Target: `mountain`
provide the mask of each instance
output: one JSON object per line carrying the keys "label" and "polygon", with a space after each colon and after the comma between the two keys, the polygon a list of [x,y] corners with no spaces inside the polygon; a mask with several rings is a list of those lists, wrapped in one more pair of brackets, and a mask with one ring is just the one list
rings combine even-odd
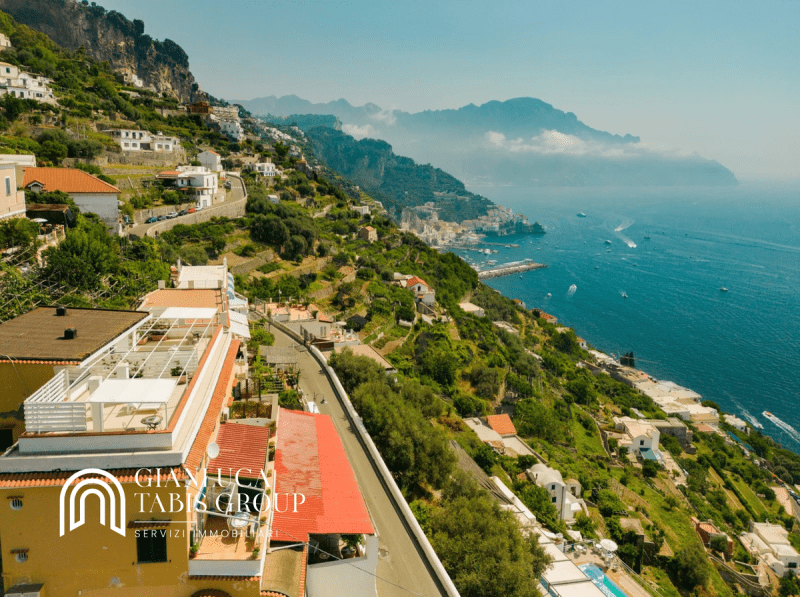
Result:
{"label": "mountain", "polygon": [[99,5],[88,5],[72,0],[0,0],[0,9],[11,15],[15,20],[47,35],[56,43],[73,51],[83,46],[88,56],[98,61],[107,61],[116,72],[127,70],[141,78],[146,86],[152,86],[156,91],[184,102],[189,102],[205,98],[189,69],[188,56],[180,46],[171,40],[157,41],[144,33],[144,23],[136,19],[132,22],[116,11],[107,11]]}
{"label": "mountain", "polygon": [[536,98],[518,98],[505,101],[491,101],[479,106],[471,104],[457,109],[431,110],[416,113],[384,110],[372,103],[355,108],[344,99],[317,105],[293,95],[279,98],[274,96],[247,101],[235,100],[253,113],[280,116],[292,114],[330,114],[342,120],[342,130],[358,138],[370,137],[386,140],[399,153],[444,169],[470,184],[514,184],[522,186],[657,185],[737,185],[734,174],[717,162],[694,155],[684,155],[656,150],[642,143],[640,138],[629,134],[619,135],[595,129],[580,121],[574,113],[561,111]]}

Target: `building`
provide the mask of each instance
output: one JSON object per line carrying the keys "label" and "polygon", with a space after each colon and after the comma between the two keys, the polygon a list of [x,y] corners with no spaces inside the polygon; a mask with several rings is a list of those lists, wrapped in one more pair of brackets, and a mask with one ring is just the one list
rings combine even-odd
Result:
{"label": "building", "polygon": [[649,456],[651,451],[655,456],[657,460],[660,453],[658,449],[660,438],[660,431],[654,426],[647,422],[634,419],[630,417],[614,417],[615,429],[623,432],[626,438],[620,441],[619,446],[627,448],[629,452],[643,457]]}
{"label": "building", "polygon": [[579,512],[587,512],[585,504],[581,497],[582,491],[581,485],[577,480],[571,479],[564,481],[560,472],[543,464],[537,464],[525,471],[528,478],[537,485],[546,489],[562,520],[571,522]]}
{"label": "building", "polygon": [[275,177],[277,172],[274,163],[270,162],[257,162],[259,163],[248,164],[247,169],[263,176],[273,178],[271,177]]}
{"label": "building", "polygon": [[9,48],[13,47],[9,39],[5,34],[1,33],[0,34],[0,48]]}
{"label": "building", "polygon": [[24,178],[24,169],[37,166],[36,156],[32,154],[0,154],[0,164],[11,164],[15,166],[17,180],[21,182]]}
{"label": "building", "polygon": [[180,141],[177,137],[167,136],[160,132],[153,134],[148,131],[128,129],[115,129],[103,131],[103,132],[114,138],[123,151],[151,151],[161,153],[171,153],[177,151],[180,147]]}
{"label": "building", "polygon": [[25,217],[26,212],[25,192],[18,189],[17,180],[17,172],[14,164],[6,164],[0,163],[0,196],[0,220],[19,217]]}
{"label": "building", "polygon": [[[219,175],[202,166],[180,166],[175,170],[161,172],[155,177],[164,182],[165,186],[171,187],[183,193],[195,200],[197,208],[206,208],[212,206],[219,187]],[[224,191],[221,196],[224,200]]]}
{"label": "building", "polygon": [[366,226],[359,229],[358,237],[371,243],[378,240],[377,232],[372,226]]}
{"label": "building", "polygon": [[351,210],[356,212],[360,214],[362,217],[368,215],[370,215],[370,207],[367,205],[359,205],[357,206],[353,206],[352,205]]}
{"label": "building", "polygon": [[690,421],[696,424],[704,423],[713,426],[717,426],[719,422],[719,412],[714,408],[700,405],[702,398],[699,394],[669,381],[656,381],[643,374],[645,378],[629,384],[652,399],[668,416],[676,416],[686,421]]}
{"label": "building", "polygon": [[0,95],[9,95],[22,99],[30,99],[52,105],[58,105],[55,96],[49,86],[51,82],[49,78],[39,75],[32,74],[21,70],[16,66],[0,61]]}
{"label": "building", "polygon": [[410,289],[414,294],[417,302],[425,305],[431,307],[435,304],[435,290],[431,287],[423,280],[415,275],[406,280],[406,288]]}
{"label": "building", "polygon": [[484,309],[480,307],[469,302],[463,302],[459,303],[459,307],[464,311],[469,314],[475,315],[477,317],[484,317],[485,313]]}
{"label": "building", "polygon": [[[224,304],[229,315],[236,313],[236,321],[244,319],[245,323],[249,309],[249,303],[247,298],[236,292],[233,274],[228,271],[227,259],[223,259],[223,264],[215,266],[185,266],[179,259],[176,266],[173,266],[171,277],[175,288],[182,289],[220,289],[224,294]],[[245,329],[238,330],[244,335]]]}
{"label": "building", "polygon": [[[558,324],[558,319],[554,316],[543,311],[539,310],[539,317],[543,319],[548,323],[554,325]],[[534,312],[536,311],[535,309]]]}
{"label": "building", "polygon": [[197,158],[201,165],[211,172],[222,172],[221,155],[211,149],[198,153]]}
{"label": "building", "polygon": [[63,225],[65,228],[74,226],[77,221],[69,205],[65,204],[30,204],[26,206],[26,217],[32,220],[38,218],[46,219],[48,224],[59,225]]}
{"label": "building", "polygon": [[800,555],[791,545],[788,539],[788,533],[783,526],[769,523],[756,523],[751,521],[749,532],[741,536],[742,542],[751,554],[756,556],[763,561],[780,577],[785,576],[791,572],[797,573],[800,562]]}
{"label": "building", "polygon": [[376,349],[369,345],[361,344],[356,345],[349,345],[338,350],[348,350],[353,353],[354,356],[366,357],[372,360],[383,368],[387,375],[392,375],[397,373],[397,369],[379,353]]}
{"label": "building", "polygon": [[723,551],[729,559],[732,556],[734,543],[728,534],[717,529],[711,520],[704,522],[699,521],[696,517],[690,518],[695,525],[695,530],[701,538],[705,547],[710,547],[713,539],[716,543],[720,540],[724,542],[725,547]]}
{"label": "building", "polygon": [[207,101],[199,101],[194,103],[187,106],[187,112],[191,114],[212,114],[214,110]]}
{"label": "building", "polygon": [[81,210],[94,213],[99,216],[109,229],[119,234],[121,230],[118,205],[120,190],[114,186],[101,180],[96,177],[81,170],[69,168],[38,168],[25,168],[23,185],[24,189],[33,192],[42,192],[61,191],[67,193]]}
{"label": "building", "polygon": [[238,118],[236,119],[223,119],[219,121],[219,125],[221,132],[229,137],[233,140],[238,142],[244,139],[244,131]]}
{"label": "building", "polygon": [[509,415],[507,414],[501,414],[497,415],[493,415],[487,416],[487,422],[490,428],[492,429],[502,437],[507,436],[514,436],[517,432]]}
{"label": "building", "polygon": [[509,323],[504,321],[499,320],[492,322],[493,326],[499,330],[502,330],[510,334],[519,336],[519,331],[517,327]]}
{"label": "building", "polygon": [[739,431],[744,433],[748,433],[748,427],[746,422],[740,418],[734,415],[730,414],[725,414],[723,418],[726,423],[735,429]]}

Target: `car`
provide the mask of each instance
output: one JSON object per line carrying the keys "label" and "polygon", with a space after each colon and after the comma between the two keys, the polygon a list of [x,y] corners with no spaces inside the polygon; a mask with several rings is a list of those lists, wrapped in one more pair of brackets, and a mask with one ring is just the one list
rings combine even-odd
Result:
{"label": "car", "polygon": [[178,217],[179,216],[178,212],[170,212],[170,213],[166,215],[167,219],[173,219]]}
{"label": "car", "polygon": [[178,212],[179,217],[180,216],[186,215],[188,214],[188,210],[185,209]]}
{"label": "car", "polygon": [[198,212],[202,210],[203,208],[202,206],[198,206],[197,208],[196,206],[195,212]]}
{"label": "car", "polygon": [[167,216],[163,215],[159,215],[157,218],[157,221],[163,221],[167,219]]}
{"label": "car", "polygon": [[230,190],[232,188],[232,184],[229,182],[225,182],[224,185],[225,189]]}
{"label": "car", "polygon": [[145,220],[146,225],[147,224],[154,223],[158,221],[159,220],[155,217],[150,217]]}
{"label": "car", "polygon": [[191,214],[196,212],[196,208],[192,207],[187,210],[187,213]]}

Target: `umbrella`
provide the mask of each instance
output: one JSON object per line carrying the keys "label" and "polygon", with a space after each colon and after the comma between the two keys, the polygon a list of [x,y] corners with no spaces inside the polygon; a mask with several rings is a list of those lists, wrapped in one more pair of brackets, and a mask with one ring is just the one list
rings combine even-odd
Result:
{"label": "umbrella", "polygon": [[610,539],[604,539],[599,542],[600,547],[607,551],[611,552],[615,552],[618,548],[617,543]]}
{"label": "umbrella", "polygon": [[31,221],[37,223],[47,223],[48,221],[47,219],[41,218],[36,218],[31,220]]}

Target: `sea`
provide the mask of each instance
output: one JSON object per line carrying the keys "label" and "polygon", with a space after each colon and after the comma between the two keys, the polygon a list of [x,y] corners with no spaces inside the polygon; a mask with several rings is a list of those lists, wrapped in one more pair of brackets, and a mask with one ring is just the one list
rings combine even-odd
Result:
{"label": "sea", "polygon": [[[718,403],[725,410],[757,425],[787,448],[800,453],[800,231],[800,185],[745,182],[735,187],[571,188],[468,187],[473,191],[545,225],[547,234],[486,240],[520,247],[492,246],[498,252],[489,256],[466,250],[455,251],[471,263],[486,266],[489,259],[502,263],[526,259],[546,264],[548,268],[486,281],[507,296],[556,316],[594,347],[617,357],[632,350],[636,367],[661,380],[670,380]],[[765,418],[762,411],[770,411],[780,422]]]}

